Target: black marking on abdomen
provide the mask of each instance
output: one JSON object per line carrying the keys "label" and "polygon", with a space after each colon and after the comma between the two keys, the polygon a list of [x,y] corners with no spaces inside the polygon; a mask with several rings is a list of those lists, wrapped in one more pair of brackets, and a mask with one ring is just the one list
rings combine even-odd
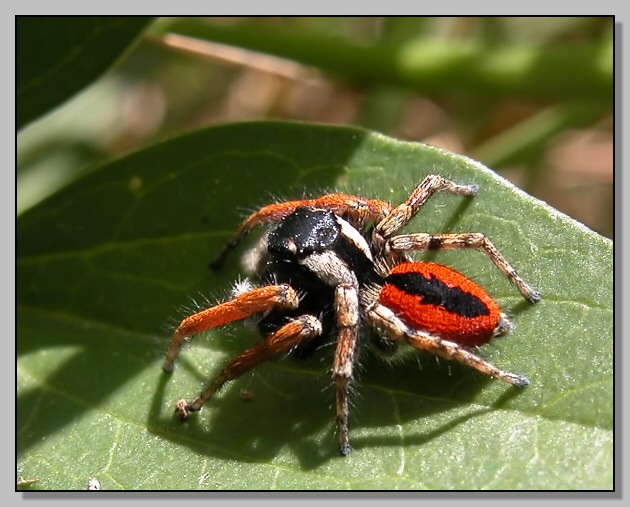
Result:
{"label": "black marking on abdomen", "polygon": [[421,297],[418,302],[425,305],[442,306],[449,312],[468,318],[473,318],[491,313],[485,304],[476,296],[465,291],[458,287],[450,287],[434,276],[427,277],[417,273],[395,273],[387,276],[385,282],[393,285],[407,294]]}

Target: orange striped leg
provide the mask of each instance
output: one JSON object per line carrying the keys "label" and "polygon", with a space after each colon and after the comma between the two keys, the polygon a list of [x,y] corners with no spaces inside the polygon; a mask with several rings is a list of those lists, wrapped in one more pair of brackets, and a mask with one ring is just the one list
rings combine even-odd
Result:
{"label": "orange striped leg", "polygon": [[433,194],[439,191],[445,191],[452,194],[466,196],[472,196],[476,195],[478,189],[478,185],[459,185],[438,175],[427,175],[414,190],[405,202],[394,208],[381,222],[376,225],[374,232],[375,239],[385,240],[410,221]]}
{"label": "orange striped leg", "polygon": [[185,338],[231,322],[244,319],[252,315],[277,307],[293,309],[298,308],[299,300],[297,292],[286,284],[256,288],[246,292],[229,301],[201,311],[186,318],[180,323],[171,340],[163,366],[164,371],[171,372],[174,367],[174,361]]}
{"label": "orange striped leg", "polygon": [[408,327],[390,310],[381,304],[374,304],[367,310],[367,318],[373,327],[383,332],[394,341],[404,341],[419,350],[423,350],[448,360],[459,362],[488,376],[493,377],[518,387],[526,387],[530,383],[526,377],[501,370],[458,344]]}
{"label": "orange striped leg", "polygon": [[483,252],[520,292],[525,298],[534,303],[541,299],[541,294],[524,281],[517,272],[487,237],[481,233],[435,234],[416,233],[405,235],[395,236],[388,241],[388,246],[392,251],[400,252],[434,250],[445,249],[474,249]]}
{"label": "orange striped leg", "polygon": [[336,393],[336,412],[340,446],[339,451],[342,456],[348,455],[352,449],[349,440],[348,417],[349,413],[348,394],[350,383],[352,379],[357,347],[359,327],[359,302],[357,288],[351,285],[339,285],[335,291],[338,335],[333,367],[333,377]]}
{"label": "orange striped leg", "polygon": [[177,402],[176,411],[181,419],[185,419],[190,412],[198,411],[226,382],[236,379],[261,364],[289,350],[303,341],[317,336],[322,333],[322,326],[318,319],[310,315],[304,315],[289,322],[280,328],[274,333],[230,361],[217,376],[213,379],[196,399],[190,404],[183,400]]}

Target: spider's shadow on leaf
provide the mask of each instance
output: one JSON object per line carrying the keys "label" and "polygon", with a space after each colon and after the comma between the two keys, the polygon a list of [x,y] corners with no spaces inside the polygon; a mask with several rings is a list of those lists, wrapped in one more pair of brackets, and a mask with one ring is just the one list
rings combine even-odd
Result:
{"label": "spider's shadow on leaf", "polygon": [[[307,360],[308,364],[300,367],[301,360],[287,359],[259,367],[261,371],[228,384],[216,399],[211,399],[199,413],[192,414],[184,424],[176,419],[173,409],[175,400],[165,399],[168,382],[177,382],[171,374],[162,374],[152,400],[147,423],[159,436],[190,447],[193,452],[217,458],[259,463],[270,462],[287,448],[295,455],[304,471],[313,469],[333,459],[339,459],[334,408],[334,391],[328,368],[316,367],[326,362],[316,358]],[[358,378],[353,392],[350,419],[351,442],[355,449],[410,445],[421,446],[471,419],[499,408],[522,390],[506,386],[504,392],[491,406],[473,409],[465,415],[455,415],[446,422],[416,434],[406,433],[403,442],[399,435],[392,435],[391,428],[415,420],[427,419],[471,403],[488,382],[493,381],[462,366],[445,361],[436,361],[433,356],[421,353],[422,368],[418,368],[418,359],[391,368],[371,354],[365,354],[365,360],[358,365]],[[244,400],[239,393],[244,386],[254,394],[251,400]],[[397,413],[394,405],[404,404],[404,414]]]}

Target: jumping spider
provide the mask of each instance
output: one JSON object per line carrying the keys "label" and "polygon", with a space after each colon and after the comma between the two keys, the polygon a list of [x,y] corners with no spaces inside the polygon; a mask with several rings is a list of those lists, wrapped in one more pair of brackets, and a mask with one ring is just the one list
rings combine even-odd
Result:
{"label": "jumping spider", "polygon": [[473,353],[470,348],[484,344],[494,336],[508,332],[510,323],[497,304],[481,287],[460,273],[440,264],[410,261],[407,252],[443,249],[476,249],[484,252],[526,299],[533,303],[540,299],[540,294],[524,281],[488,239],[481,233],[440,234],[417,233],[394,235],[413,218],[436,191],[471,197],[477,193],[477,185],[460,185],[436,175],[428,175],[404,202],[395,207],[383,201],[342,194],[327,194],[317,198],[282,202],[264,206],[246,219],[211,266],[217,269],[246,234],[261,224],[268,228],[249,259],[252,282],[241,283],[230,300],[184,318],[174,333],[162,368],[168,372],[173,370],[175,358],[184,339],[204,331],[258,314],[258,327],[263,339],[230,361],[193,402],[178,401],[176,411],[182,419],[201,408],[225,383],[237,378],[266,361],[285,353],[308,354],[327,341],[336,343],[332,372],[336,396],[336,415],[341,456],[351,452],[348,427],[348,394],[359,343],[370,329],[375,330],[377,348],[391,350],[403,343],[446,359],[462,363],[482,373],[519,387],[529,385],[526,377],[501,370]]}

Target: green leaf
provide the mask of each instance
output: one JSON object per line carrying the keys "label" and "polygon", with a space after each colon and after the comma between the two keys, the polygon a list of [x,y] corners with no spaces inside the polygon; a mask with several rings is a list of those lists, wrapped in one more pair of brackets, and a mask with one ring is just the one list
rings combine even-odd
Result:
{"label": "green leaf", "polygon": [[129,48],[131,44],[153,19],[144,17],[51,17],[23,16],[17,18],[16,35],[17,126],[21,127],[57,106],[85,87],[105,72]]}
{"label": "green leaf", "polygon": [[[358,129],[284,123],[251,123],[209,128],[155,146],[106,165],[18,217],[18,475],[39,480],[30,489],[85,489],[89,478],[96,477],[105,489],[608,489],[613,488],[612,243],[521,192],[474,161],[429,146],[401,142]],[[361,357],[350,422],[353,451],[347,458],[338,457],[330,373],[332,347],[302,362],[288,359],[270,362],[230,384],[184,425],[172,417],[175,400],[193,397],[228,359],[257,341],[257,334],[236,324],[195,338],[180,356],[174,374],[163,374],[160,366],[172,326],[191,311],[186,308],[225,297],[239,274],[239,248],[219,275],[206,268],[246,213],[276,197],[293,198],[334,189],[401,203],[422,177],[434,172],[462,183],[479,183],[481,193],[472,199],[440,194],[433,197],[409,226],[409,230],[436,232],[479,231],[487,234],[523,277],[544,293],[537,306],[526,302],[481,252],[437,252],[427,258],[455,267],[485,287],[514,319],[514,332],[485,346],[479,353],[503,369],[528,376],[532,385],[521,391],[461,366],[418,353],[407,354],[399,364],[387,365],[367,352]],[[248,402],[240,396],[241,388],[254,394]]]}

